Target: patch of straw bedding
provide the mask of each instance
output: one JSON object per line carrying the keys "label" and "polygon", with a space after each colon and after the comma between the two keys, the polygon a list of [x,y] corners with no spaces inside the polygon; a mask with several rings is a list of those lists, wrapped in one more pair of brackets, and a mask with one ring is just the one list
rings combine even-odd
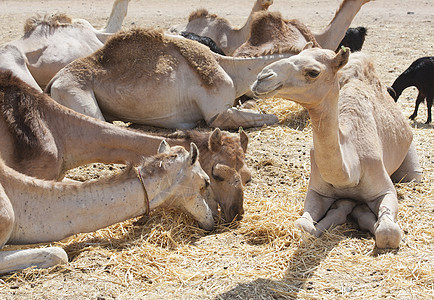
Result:
{"label": "patch of straw bedding", "polygon": [[[415,128],[417,146],[424,169],[424,183],[396,184],[400,207],[398,221],[405,234],[399,251],[375,250],[375,242],[370,234],[361,232],[351,223],[335,228],[318,240],[300,233],[292,226],[302,210],[310,172],[309,151],[311,144],[311,129],[306,112],[297,105],[282,99],[269,99],[258,102],[259,109],[277,114],[281,124],[248,131],[250,139],[247,161],[252,169],[254,181],[245,188],[245,215],[243,221],[226,226],[220,225],[210,235],[199,229],[189,216],[173,210],[156,210],[150,215],[126,221],[92,233],[79,234],[55,244],[66,249],[71,263],[46,270],[30,269],[1,277],[0,294],[6,299],[22,296],[45,294],[49,298],[77,298],[98,297],[106,299],[117,298],[215,298],[219,299],[242,298],[299,298],[303,299],[324,298],[348,299],[385,297],[389,298],[426,298],[433,290],[433,227],[432,152],[426,145],[434,139],[432,131]],[[98,173],[100,177],[119,171],[123,166],[93,164],[70,173],[70,178],[83,179],[94,178],[93,174]]]}

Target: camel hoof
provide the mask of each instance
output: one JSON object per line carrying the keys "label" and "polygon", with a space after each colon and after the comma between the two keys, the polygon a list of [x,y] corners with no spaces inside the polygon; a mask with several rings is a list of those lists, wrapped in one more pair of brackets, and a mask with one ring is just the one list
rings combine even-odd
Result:
{"label": "camel hoof", "polygon": [[401,240],[401,230],[397,223],[393,221],[390,217],[386,216],[378,221],[379,223],[375,231],[376,246],[379,248],[398,248]]}
{"label": "camel hoof", "polygon": [[317,231],[313,223],[312,219],[304,216],[303,216],[294,222],[295,227],[312,235],[318,237],[322,234],[321,233]]}

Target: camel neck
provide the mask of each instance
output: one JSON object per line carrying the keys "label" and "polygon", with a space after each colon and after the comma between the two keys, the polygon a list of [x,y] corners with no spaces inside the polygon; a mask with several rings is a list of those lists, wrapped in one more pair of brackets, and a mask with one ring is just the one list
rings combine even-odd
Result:
{"label": "camel neck", "polygon": [[[146,210],[143,188],[135,173],[132,169],[116,178],[112,178],[95,182],[79,183],[59,183],[44,181],[24,176],[11,169],[5,172],[5,166],[1,175],[2,184],[7,195],[11,200],[15,217],[15,226],[8,243],[13,244],[25,244],[57,241],[78,233],[92,232],[110,225],[144,214]],[[149,197],[152,197],[152,190],[148,189]]]}
{"label": "camel neck", "polygon": [[344,36],[352,21],[364,3],[369,2],[369,0],[345,0],[341,5],[335,14],[334,18],[332,20],[323,31],[315,36],[318,43],[325,49],[336,50]]}
{"label": "camel neck", "polygon": [[345,139],[344,135],[340,129],[339,125],[338,106],[339,91],[335,90],[330,92],[321,102],[318,106],[307,108],[311,119],[313,134],[314,161],[324,181],[333,185],[339,186],[348,184],[350,178],[347,164],[344,158],[344,152],[343,143]]}
{"label": "camel neck", "polygon": [[294,54],[276,54],[268,55],[257,57],[241,58],[227,57],[222,57],[218,60],[220,65],[231,78],[233,82],[236,91],[235,98],[237,98],[243,95],[250,90],[251,86],[256,79],[259,72],[266,66],[278,60],[289,57]]}
{"label": "camel neck", "polygon": [[104,33],[114,33],[120,30],[122,26],[123,21],[127,13],[129,0],[119,0],[114,2],[111,13],[106,25],[101,31]]}

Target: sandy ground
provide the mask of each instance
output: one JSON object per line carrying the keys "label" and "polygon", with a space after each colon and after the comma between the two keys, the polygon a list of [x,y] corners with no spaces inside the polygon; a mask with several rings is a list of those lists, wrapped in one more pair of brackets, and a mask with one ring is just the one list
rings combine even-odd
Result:
{"label": "sandy ground", "polygon": [[[253,171],[253,182],[246,187],[245,219],[235,228],[221,228],[212,236],[190,228],[187,234],[181,230],[174,230],[166,223],[177,214],[160,212],[151,220],[142,220],[106,230],[98,235],[80,235],[72,242],[65,241],[61,243],[67,251],[71,261],[68,266],[45,271],[28,271],[2,276],[0,280],[0,299],[271,299],[275,298],[338,299],[384,298],[391,299],[432,299],[434,274],[433,219],[434,207],[433,180],[433,148],[434,134],[433,125],[425,125],[427,107],[422,103],[416,122],[410,122],[424,171],[424,182],[420,184],[397,185],[401,211],[399,219],[405,235],[401,248],[396,251],[383,252],[375,250],[372,236],[358,232],[352,227],[341,227],[324,238],[307,242],[293,229],[293,222],[301,211],[310,169],[308,155],[312,137],[309,124],[294,124],[285,116],[280,125],[248,130],[250,141],[247,159]],[[434,0],[378,0],[364,5],[351,26],[365,26],[369,29],[363,51],[371,53],[383,83],[390,84],[414,59],[434,54]],[[164,28],[184,22],[191,11],[201,7],[228,19],[236,26],[241,25],[249,13],[253,0],[227,1],[158,0],[146,1],[131,0],[124,27],[142,26]],[[103,27],[111,9],[111,1],[0,0],[0,42],[4,43],[20,37],[25,19],[36,14],[42,14],[58,11],[67,13],[74,17],[86,19],[96,27]],[[336,0],[298,0],[290,1],[276,0],[270,10],[279,11],[288,19],[297,18],[314,31],[323,28],[331,19],[340,2]],[[412,113],[417,92],[414,88],[408,88],[397,102],[407,117]],[[134,251],[143,241],[144,236],[148,237],[144,243],[148,252],[137,257]],[[128,269],[120,269],[115,261],[124,259],[132,261]],[[154,231],[166,234],[169,238],[163,240],[150,238]],[[274,107],[272,102],[262,106],[269,111],[278,113],[282,106]],[[121,242],[121,246],[113,246],[116,239]],[[97,172],[100,167],[95,166],[90,172]],[[143,270],[140,277],[136,275],[138,269]]]}

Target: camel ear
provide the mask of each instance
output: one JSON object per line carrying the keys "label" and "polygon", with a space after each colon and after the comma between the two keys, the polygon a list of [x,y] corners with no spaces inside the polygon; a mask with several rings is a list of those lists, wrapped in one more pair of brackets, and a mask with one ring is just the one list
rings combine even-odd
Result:
{"label": "camel ear", "polygon": [[307,42],[304,46],[302,50],[303,51],[304,50],[313,48],[313,43],[311,42]]}
{"label": "camel ear", "polygon": [[199,155],[199,151],[195,143],[191,143],[190,146],[190,152],[189,156],[191,164],[191,165],[195,164],[195,163],[198,159]]}
{"label": "camel ear", "polygon": [[219,128],[215,128],[209,138],[209,150],[210,148],[211,152],[215,152],[219,151],[220,148],[222,143],[222,134],[220,129]]}
{"label": "camel ear", "polygon": [[246,133],[241,129],[240,132],[240,140],[241,146],[243,150],[244,154],[245,153],[247,152],[247,148],[249,139]]}
{"label": "camel ear", "polygon": [[343,47],[342,47],[336,55],[333,60],[333,68],[335,69],[335,73],[336,72],[340,69],[347,63],[349,58],[350,52],[349,48]]}
{"label": "camel ear", "polygon": [[157,152],[158,154],[169,153],[170,149],[170,145],[165,141],[167,140],[163,140],[160,144]]}

